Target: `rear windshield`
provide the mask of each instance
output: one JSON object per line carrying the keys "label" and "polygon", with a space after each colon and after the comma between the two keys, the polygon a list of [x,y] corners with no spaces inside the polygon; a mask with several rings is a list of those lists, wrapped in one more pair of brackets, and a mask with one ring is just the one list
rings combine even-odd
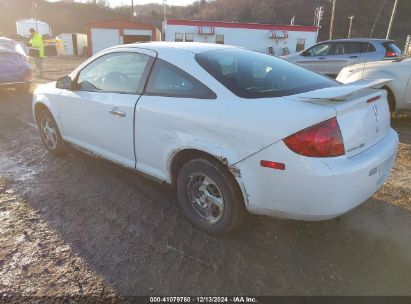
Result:
{"label": "rear windshield", "polygon": [[203,52],[196,55],[197,62],[210,74],[237,96],[245,98],[261,98],[286,96],[315,90],[337,85],[337,82],[319,74],[312,72],[283,60],[275,57],[255,52],[242,49],[226,49],[224,50],[215,50]]}
{"label": "rear windshield", "polygon": [[387,42],[383,43],[384,46],[387,51],[391,51],[397,54],[401,54],[402,52],[395,44],[394,42]]}

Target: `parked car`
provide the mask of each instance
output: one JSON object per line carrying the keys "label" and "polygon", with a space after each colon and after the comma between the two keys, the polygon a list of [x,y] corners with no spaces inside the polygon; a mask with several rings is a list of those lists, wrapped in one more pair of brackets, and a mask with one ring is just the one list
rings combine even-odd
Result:
{"label": "parked car", "polygon": [[11,87],[24,92],[28,91],[30,88],[30,84],[32,80],[32,75],[29,66],[28,62],[28,58],[21,45],[14,41],[8,38],[0,37],[0,87]]}
{"label": "parked car", "polygon": [[380,79],[384,78],[393,80],[392,82],[387,84],[384,88],[388,91],[388,99],[390,110],[391,112],[396,114],[400,112],[411,112],[411,59],[407,59],[405,60],[384,61],[376,62],[372,62],[364,64],[358,64],[344,68],[340,73],[337,80],[343,83],[348,83],[357,81],[363,79]]}
{"label": "parked car", "polygon": [[253,213],[300,220],[326,220],[345,213],[362,203],[381,187],[394,164],[398,142],[397,133],[390,128],[390,117],[385,90],[374,89],[384,85],[386,81],[364,81],[351,85],[341,85],[334,80],[274,57],[230,46],[195,43],[166,43],[162,42],[119,46],[102,51],[56,82],[39,86],[34,93],[33,110],[43,143],[51,153],[62,154],[68,143],[169,184],[175,185],[182,211],[193,224],[209,233],[220,233],[228,231],[239,224],[245,211]]}
{"label": "parked car", "polygon": [[339,40],[332,40],[319,43],[299,53],[282,57],[282,58],[294,63],[298,64],[306,68],[332,77],[336,77],[342,69],[346,66],[368,61],[391,60],[402,56],[402,52],[395,44],[393,40],[377,39],[343,39]]}

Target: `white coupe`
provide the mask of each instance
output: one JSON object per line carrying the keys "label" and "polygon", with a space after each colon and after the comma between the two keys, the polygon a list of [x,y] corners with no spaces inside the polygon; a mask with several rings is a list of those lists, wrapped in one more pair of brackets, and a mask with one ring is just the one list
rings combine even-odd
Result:
{"label": "white coupe", "polygon": [[252,213],[301,220],[324,220],[334,218],[351,210],[372,196],[385,181],[395,161],[399,136],[391,129],[386,91],[378,89],[390,82],[385,80],[363,81],[348,85],[340,85],[335,81],[277,58],[234,47],[209,44],[183,43],[146,43],[113,47],[103,51],[88,60],[69,75],[55,82],[40,86],[36,89],[33,100],[33,111],[43,142],[48,150],[61,155],[68,143],[175,186],[182,211],[193,224],[209,233],[226,232],[239,224],[246,210]]}
{"label": "white coupe", "polygon": [[391,112],[396,114],[400,112],[411,112],[411,59],[405,59],[407,60],[385,61],[380,61],[354,65],[344,68],[340,73],[337,80],[343,83],[349,83],[364,79],[379,79],[384,78],[392,79],[392,82],[385,85],[384,88],[388,93],[388,100]]}

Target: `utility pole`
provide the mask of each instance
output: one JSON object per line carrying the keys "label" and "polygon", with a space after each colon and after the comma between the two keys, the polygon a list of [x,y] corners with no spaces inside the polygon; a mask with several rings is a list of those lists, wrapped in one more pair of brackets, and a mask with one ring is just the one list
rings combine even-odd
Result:
{"label": "utility pole", "polygon": [[329,35],[329,39],[332,40],[333,36],[333,31],[335,15],[336,5],[336,0],[332,0],[332,11],[330,27]]}
{"label": "utility pole", "polygon": [[389,24],[387,32],[386,39],[389,39],[391,33],[392,27],[396,12],[398,4],[398,0],[395,0],[395,1],[392,13]]}
{"label": "utility pole", "polygon": [[134,18],[134,0],[131,0],[131,19],[133,22]]}
{"label": "utility pole", "polygon": [[163,20],[165,21],[167,17],[167,0],[163,0]]}
{"label": "utility pole", "polygon": [[351,33],[353,21],[353,19],[356,17],[352,15],[353,16],[348,17],[348,19],[350,19],[349,27],[348,38],[351,38]]}

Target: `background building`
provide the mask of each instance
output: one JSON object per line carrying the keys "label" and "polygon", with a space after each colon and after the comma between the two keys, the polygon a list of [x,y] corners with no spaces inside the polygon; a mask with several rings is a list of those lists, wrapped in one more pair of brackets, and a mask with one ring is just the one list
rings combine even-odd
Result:
{"label": "background building", "polygon": [[317,26],[279,25],[248,23],[221,22],[211,21],[201,21],[168,19],[163,22],[163,31],[166,41],[194,42],[218,43],[238,46],[264,53],[280,56],[290,54],[301,51],[306,48],[311,46],[317,42],[318,30]]}
{"label": "background building", "polygon": [[107,20],[105,21],[95,21],[87,24],[88,48],[88,55],[90,56],[95,54],[100,51],[109,47],[121,44],[127,44],[136,42],[157,41],[161,41],[161,32],[154,26],[149,24],[145,24],[124,20]]}

